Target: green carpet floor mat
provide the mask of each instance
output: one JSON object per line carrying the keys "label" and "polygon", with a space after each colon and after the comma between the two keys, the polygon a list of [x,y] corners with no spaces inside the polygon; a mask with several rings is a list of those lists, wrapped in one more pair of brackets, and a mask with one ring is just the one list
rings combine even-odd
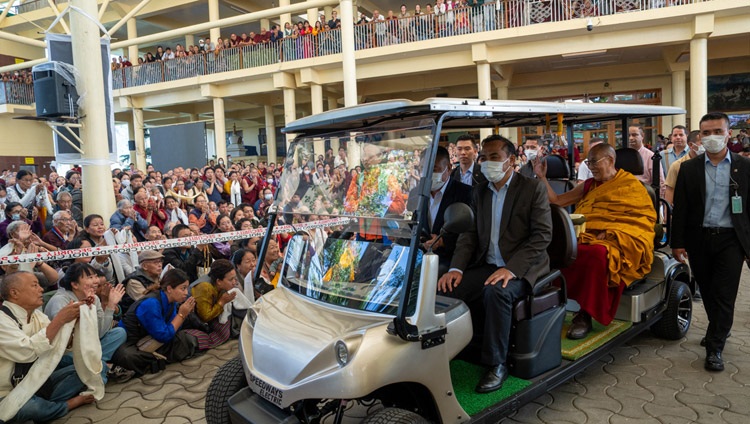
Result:
{"label": "green carpet floor mat", "polygon": [[474,389],[482,376],[486,372],[486,368],[461,360],[452,360],[450,363],[450,372],[454,390],[457,400],[462,407],[470,416],[474,415],[495,404],[519,392],[529,386],[532,382],[511,376],[505,381],[502,388],[496,391],[485,394],[476,393]]}
{"label": "green carpet floor mat", "polygon": [[598,348],[608,341],[626,330],[632,326],[632,322],[613,320],[608,326],[604,326],[592,319],[593,327],[587,337],[579,340],[571,340],[566,337],[567,332],[572,320],[574,313],[568,312],[563,325],[562,334],[562,344],[561,349],[563,358],[569,360],[576,360]]}

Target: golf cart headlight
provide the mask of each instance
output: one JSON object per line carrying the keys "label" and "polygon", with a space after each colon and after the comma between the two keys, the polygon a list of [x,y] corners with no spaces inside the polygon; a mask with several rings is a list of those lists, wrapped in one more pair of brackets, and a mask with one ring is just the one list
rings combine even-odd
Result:
{"label": "golf cart headlight", "polygon": [[252,308],[248,308],[247,314],[247,318],[249,323],[251,327],[254,327],[257,320],[257,312],[251,307]]}
{"label": "golf cart headlight", "polygon": [[334,347],[336,359],[340,366],[344,366],[348,363],[349,359],[349,351],[347,345],[342,341],[340,340],[336,342]]}

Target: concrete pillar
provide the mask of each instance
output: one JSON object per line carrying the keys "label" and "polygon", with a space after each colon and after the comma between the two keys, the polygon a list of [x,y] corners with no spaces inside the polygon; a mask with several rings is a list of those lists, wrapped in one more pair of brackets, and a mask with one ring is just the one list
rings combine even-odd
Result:
{"label": "concrete pillar", "polygon": [[84,215],[97,214],[105,217],[110,215],[115,208],[114,193],[112,189],[108,140],[109,136],[107,124],[110,117],[106,114],[103,71],[99,53],[101,49],[99,28],[96,21],[89,20],[89,16],[97,16],[98,12],[96,0],[73,0],[72,4],[86,14],[75,12],[70,15],[70,27],[72,38],[73,64],[79,72],[76,79],[76,85],[80,93],[86,93],[86,101],[83,110],[80,111],[82,127],[79,132],[83,141],[82,179]]}
{"label": "concrete pillar", "polygon": [[341,33],[342,52],[343,82],[344,88],[345,106],[353,106],[357,104],[357,81],[355,56],[354,29],[353,27],[354,21],[352,0],[341,0],[340,5]]}
{"label": "concrete pillar", "polygon": [[314,27],[316,22],[319,20],[319,9],[317,8],[308,8],[307,11],[308,20],[310,23],[310,25]]}
{"label": "concrete pillar", "polygon": [[[476,63],[477,69],[477,91],[479,100],[491,100],[491,93],[492,85],[490,73],[490,64],[485,62]],[[492,129],[488,128],[480,129],[480,140],[492,134]]]}
{"label": "concrete pillar", "polygon": [[[219,12],[219,0],[208,0],[209,22],[213,22],[220,19]],[[210,36],[211,42],[215,43],[218,38],[220,38],[220,28],[214,28],[210,30]]]}
{"label": "concrete pillar", "polygon": [[[137,27],[135,18],[132,18],[127,21],[127,38],[132,39],[137,38]],[[128,52],[127,54],[130,61],[133,65],[138,65],[138,60],[139,54],[138,45],[128,46]]]}
{"label": "concrete pillar", "polygon": [[269,19],[265,18],[260,20],[260,24],[261,28],[265,28],[265,29],[270,31],[271,27],[271,23]]}
{"label": "concrete pillar", "polygon": [[324,9],[324,13],[326,21],[330,20],[332,16],[333,7],[331,6],[325,6]]}
{"label": "concrete pillar", "polygon": [[[508,93],[508,83],[502,83],[496,87],[496,96],[497,100],[509,100]],[[499,135],[500,135],[514,142],[517,140],[512,140],[511,137],[512,129],[503,127],[499,129]]]}
{"label": "concrete pillar", "polygon": [[337,97],[333,96],[328,96],[327,100],[328,106],[328,110],[331,110],[336,109],[340,106],[338,106],[338,101]]}
{"label": "concrete pillar", "polygon": [[187,48],[192,45],[195,45],[195,36],[193,35],[186,35],[185,38],[185,45],[184,45],[187,52]]}
{"label": "concrete pillar", "polygon": [[[672,71],[672,105],[676,107],[686,108],[686,71]],[[673,126],[680,125],[686,126],[686,115],[682,114],[683,115],[676,115],[672,117]]]}
{"label": "concrete pillar", "polygon": [[[291,13],[280,14],[280,20],[281,30],[283,31],[284,27],[287,22],[292,23]],[[290,0],[279,0],[279,7],[288,6],[290,5]]]}
{"label": "concrete pillar", "polygon": [[697,130],[701,117],[707,113],[707,63],[708,59],[707,50],[707,38],[704,36],[698,36],[690,41],[690,106],[689,110],[691,121],[691,127]]}
{"label": "concrete pillar", "polygon": [[145,171],[146,169],[146,161],[145,144],[144,129],[143,110],[139,108],[133,108],[133,125],[134,129],[135,151],[135,160],[136,168]]}
{"label": "concrete pillar", "polygon": [[264,105],[265,119],[266,140],[267,150],[267,163],[278,162],[277,156],[276,141],[275,118],[273,108],[271,105]]}
{"label": "concrete pillar", "polygon": [[[322,85],[315,83],[310,83],[311,99],[311,110],[313,115],[321,113],[324,111],[323,106],[323,89]],[[321,155],[325,155],[325,141],[322,139],[315,139],[314,144],[314,152],[316,156]]]}
{"label": "concrete pillar", "polygon": [[[294,88],[284,88],[283,91],[284,107],[284,111],[285,125],[287,125],[295,120],[296,120],[296,94]],[[288,144],[294,137],[291,135],[287,134],[286,139]]]}
{"label": "concrete pillar", "polygon": [[216,159],[222,158],[226,161],[226,134],[225,111],[223,98],[213,98],[214,131]]}

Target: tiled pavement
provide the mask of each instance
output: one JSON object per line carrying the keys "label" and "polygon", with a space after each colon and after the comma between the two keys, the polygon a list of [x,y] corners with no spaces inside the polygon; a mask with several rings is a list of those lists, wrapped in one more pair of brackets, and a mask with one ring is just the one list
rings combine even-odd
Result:
{"label": "tiled pavement", "polygon": [[[702,303],[694,304],[693,324],[686,338],[675,342],[660,340],[646,332],[627,345],[615,350],[603,360],[589,368],[564,385],[526,405],[506,421],[510,423],[693,423],[732,423],[745,424],[750,422],[750,271],[745,267],[735,313],[735,323],[724,353],[726,369],[723,373],[708,373],[703,369],[704,349],[698,345],[707,325]],[[122,384],[109,384],[104,398],[95,405],[88,405],[71,412],[65,419],[57,420],[56,424],[111,423],[205,423],[203,408],[205,393],[217,368],[237,353],[235,340],[201,356],[170,366],[164,371]]]}

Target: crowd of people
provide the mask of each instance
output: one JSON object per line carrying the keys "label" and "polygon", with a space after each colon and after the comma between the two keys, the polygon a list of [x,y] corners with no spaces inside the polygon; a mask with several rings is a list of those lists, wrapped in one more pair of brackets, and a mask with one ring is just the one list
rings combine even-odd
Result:
{"label": "crowd of people", "polygon": [[[0,182],[0,256],[85,248],[248,230],[263,226],[279,189],[283,195],[278,219],[290,224],[367,211],[375,216],[407,213],[422,172],[425,152],[385,149],[364,142],[355,166],[345,144],[315,156],[310,145],[282,163],[212,160],[203,168],[137,169],[133,166],[112,171],[112,190],[118,206],[109,216],[83,215],[81,169],[75,166],[63,176],[53,171],[44,176],[25,171],[2,171]],[[589,234],[579,240],[601,264],[597,275],[607,284],[592,282],[592,271],[583,276],[567,270],[569,294],[583,306],[567,335],[574,340],[588,335],[592,318],[606,325],[612,318],[622,289],[650,268],[653,252],[653,231],[656,215],[638,177],[614,168],[615,150],[606,143],[593,142],[577,173],[581,183],[565,194],[557,194],[547,183],[546,164],[551,156],[567,153],[530,136],[519,147],[501,136],[490,136],[480,145],[467,133],[437,150],[430,186],[431,197],[427,220],[430,237],[422,237],[422,247],[434,248],[440,259],[440,291],[464,299],[473,309],[483,296],[498,296],[504,300],[486,312],[489,321],[506,322],[512,302],[549,268],[545,254],[551,231],[546,216],[551,202],[564,206],[576,203],[579,210],[604,202],[628,216],[627,225],[613,226],[609,217],[597,228],[597,208],[588,211]],[[16,379],[0,378],[0,403],[29,373],[20,366],[60,350],[56,335],[70,323],[92,320],[100,346],[93,375],[101,375],[101,382],[120,381],[163,369],[167,363],[183,360],[236,337],[243,311],[277,284],[289,233],[268,238],[265,256],[258,262],[258,252],[263,241],[257,237],[132,252],[126,251],[64,260],[2,265],[0,328],[0,371]],[[745,133],[730,138],[726,115],[709,115],[705,122],[717,125],[715,136],[676,125],[665,142],[664,158],[670,187],[676,215],[685,216],[685,189],[680,164],[707,151],[714,156],[748,142]],[[66,353],[50,368],[56,371],[33,391],[15,418],[45,421],[62,416],[70,409],[95,400],[91,395],[78,395],[91,381],[80,374],[74,360],[82,354]],[[478,206],[504,193],[515,203],[511,215],[524,215],[505,231],[499,232],[500,219],[477,215],[476,231],[438,240],[444,209],[452,202],[472,203],[478,211],[494,211],[495,206]],[[477,391],[495,391],[507,376],[505,365],[509,328],[488,322],[483,359],[493,366],[478,384]],[[721,350],[727,333],[727,310],[709,311],[707,370],[722,370]],[[644,128],[634,125],[628,128],[628,146],[639,152],[647,164],[651,151],[644,147]],[[700,288],[714,296],[705,305],[715,304],[715,289],[708,284],[710,274],[701,274]],[[324,239],[342,228],[331,227],[309,232],[311,237]],[[479,283],[513,285],[508,291],[483,290]],[[504,247],[480,251],[476,247],[489,244]],[[615,198],[623,189],[636,197]],[[376,203],[381,187],[389,193]],[[692,259],[698,248],[687,245]],[[721,137],[726,146],[711,139]],[[716,229],[727,224],[719,219]]]}

